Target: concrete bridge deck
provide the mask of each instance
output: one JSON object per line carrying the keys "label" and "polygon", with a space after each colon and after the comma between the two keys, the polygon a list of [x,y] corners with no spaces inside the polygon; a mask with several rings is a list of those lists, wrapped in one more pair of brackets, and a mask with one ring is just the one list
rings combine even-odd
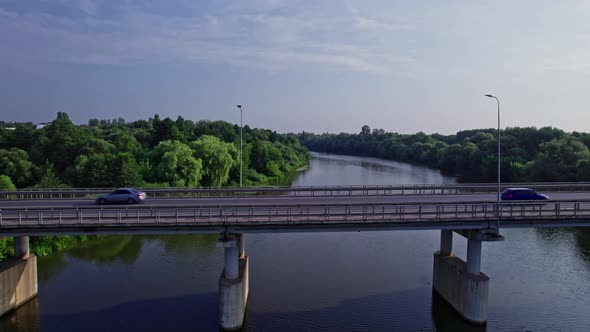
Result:
{"label": "concrete bridge deck", "polygon": [[[60,206],[0,207],[0,236],[98,234],[173,233],[269,232],[331,231],[461,229],[478,229],[491,228],[496,219],[496,203],[489,201],[465,201],[465,196],[445,196],[445,202],[434,201],[414,202],[409,201],[391,202],[392,197],[382,197],[346,198],[344,203],[334,198],[285,198],[233,199],[208,199],[200,204],[191,204],[192,198],[178,205],[179,199],[166,200],[168,204],[153,204],[98,206],[94,205]],[[590,199],[561,199],[541,202],[504,202],[500,208],[501,227],[557,227],[590,226]]]}

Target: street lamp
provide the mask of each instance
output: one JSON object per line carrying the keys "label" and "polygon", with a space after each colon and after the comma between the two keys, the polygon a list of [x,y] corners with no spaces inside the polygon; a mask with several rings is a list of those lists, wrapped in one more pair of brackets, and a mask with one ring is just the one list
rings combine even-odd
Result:
{"label": "street lamp", "polygon": [[485,94],[486,97],[493,98],[497,101],[498,123],[498,137],[497,166],[497,194],[496,225],[496,232],[499,233],[500,215],[500,185],[501,181],[500,172],[501,166],[500,159],[501,155],[500,148],[500,104],[499,100],[496,96],[489,94]]}
{"label": "street lamp", "polygon": [[243,159],[242,148],[243,142],[242,144],[243,139],[242,128],[242,106],[240,105],[235,105],[239,108],[240,112],[240,188],[242,188],[242,169]]}

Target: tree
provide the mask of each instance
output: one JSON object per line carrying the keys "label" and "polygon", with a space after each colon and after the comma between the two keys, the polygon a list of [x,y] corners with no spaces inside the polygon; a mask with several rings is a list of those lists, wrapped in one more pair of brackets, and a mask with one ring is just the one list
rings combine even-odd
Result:
{"label": "tree", "polygon": [[576,180],[579,181],[590,181],[590,158],[585,158],[587,159],[580,160],[577,165],[577,171]]}
{"label": "tree", "polygon": [[76,158],[73,169],[75,186],[80,187],[110,187],[117,186],[111,172],[111,166],[114,158],[112,154],[93,154],[89,155],[81,155]]}
{"label": "tree", "polygon": [[178,129],[176,123],[168,117],[163,120],[160,120],[159,114],[155,114],[153,121],[152,146],[156,145],[163,141],[170,140],[178,140],[182,141],[184,136]]}
{"label": "tree", "polygon": [[47,161],[46,162],[43,167],[43,172],[41,178],[37,184],[36,183],[36,187],[41,188],[58,188],[64,185],[55,172],[54,166]]}
{"label": "tree", "polygon": [[136,186],[142,183],[142,176],[140,168],[132,154],[128,152],[121,152],[114,157],[112,161],[110,173],[112,174],[115,187],[127,187]]}
{"label": "tree", "polygon": [[371,134],[371,130],[369,126],[367,125],[363,125],[361,129],[361,135],[364,136],[369,136]]}
{"label": "tree", "polygon": [[16,188],[9,177],[5,175],[0,175],[0,190],[15,190]]}
{"label": "tree", "polygon": [[267,141],[257,140],[253,146],[251,157],[252,158],[251,162],[257,172],[262,173],[266,175],[273,176],[281,175],[281,171],[280,171],[284,164],[284,160],[280,151],[274,144]]}
{"label": "tree", "polygon": [[207,135],[203,135],[196,141],[192,142],[190,146],[194,151],[195,158],[201,159],[203,164],[203,184],[218,187],[222,186],[229,178],[229,172],[234,160],[232,157],[237,152],[235,148],[232,144],[223,142],[219,139],[215,137]]}
{"label": "tree", "polygon": [[580,162],[586,159],[590,159],[590,152],[586,146],[575,138],[568,138],[558,139],[545,143],[541,144],[540,151],[534,161],[529,166],[528,172],[531,172],[531,176],[534,181],[575,181],[578,173],[578,167]]}
{"label": "tree", "polygon": [[47,129],[47,143],[44,147],[44,160],[51,160],[54,164],[58,173],[62,174],[68,167],[74,164],[74,160],[80,155],[80,149],[84,136],[89,136],[87,132],[80,129],[72,123],[67,113],[62,112],[58,112],[57,117]]}
{"label": "tree", "polygon": [[15,148],[8,150],[0,150],[0,171],[14,180],[15,185],[20,188],[22,188],[32,184],[34,167],[33,163],[29,161],[28,155],[26,151]]}
{"label": "tree", "polygon": [[142,145],[138,141],[129,131],[126,131],[117,129],[111,133],[107,136],[107,140],[113,144],[116,151],[121,152],[128,152],[137,157],[141,156],[144,152]]}
{"label": "tree", "polygon": [[202,163],[201,159],[197,159],[193,157],[194,151],[188,146],[178,141],[163,141],[158,144],[152,153],[152,158],[157,166],[156,171],[156,176],[158,180],[167,182],[172,186],[191,187],[198,186],[202,177]]}

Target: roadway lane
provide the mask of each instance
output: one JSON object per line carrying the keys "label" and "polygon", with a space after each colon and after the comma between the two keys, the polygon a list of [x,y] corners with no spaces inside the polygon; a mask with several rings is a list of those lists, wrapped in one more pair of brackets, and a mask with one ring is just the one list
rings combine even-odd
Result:
{"label": "roadway lane", "polygon": [[[234,205],[255,206],[259,204],[307,204],[311,203],[318,204],[346,203],[355,204],[379,204],[412,203],[420,202],[425,203],[487,202],[496,202],[496,194],[480,194],[442,195],[401,195],[379,196],[330,196],[326,197],[318,196],[314,197],[304,196],[269,196],[247,197],[197,197],[183,198],[179,197],[159,198],[148,198],[143,205],[173,206],[216,205]],[[52,200],[0,200],[0,208],[36,208],[43,207],[64,208],[96,206],[94,199],[56,199]],[[550,196],[550,201],[590,200],[590,192],[543,192]],[[120,204],[115,206],[125,206],[125,204]]]}

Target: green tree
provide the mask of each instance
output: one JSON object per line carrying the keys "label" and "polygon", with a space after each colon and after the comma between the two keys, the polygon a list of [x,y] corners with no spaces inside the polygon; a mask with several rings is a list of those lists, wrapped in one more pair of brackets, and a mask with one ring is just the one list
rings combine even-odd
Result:
{"label": "green tree", "polygon": [[115,187],[126,187],[137,186],[143,182],[142,176],[140,168],[132,154],[128,152],[119,153],[113,158],[110,170]]}
{"label": "green tree", "polygon": [[557,139],[546,143],[541,144],[540,151],[534,161],[529,166],[528,170],[531,174],[532,179],[536,181],[575,181],[578,173],[579,163],[583,160],[590,159],[590,152],[586,146],[581,142],[571,136],[570,138]]}
{"label": "green tree", "polygon": [[207,135],[203,135],[198,140],[191,143],[190,146],[194,151],[195,158],[202,160],[203,170],[203,184],[215,187],[220,187],[228,180],[230,169],[234,162],[232,155],[236,155],[236,149],[232,144],[223,142],[219,139],[215,137]]}
{"label": "green tree", "polygon": [[272,176],[276,176],[281,175],[281,171],[280,171],[284,164],[284,159],[279,149],[272,143],[268,141],[259,140],[254,143],[252,150],[251,157],[252,158],[251,162],[257,172]]}
{"label": "green tree", "polygon": [[157,165],[156,172],[157,179],[168,183],[173,186],[191,187],[198,186],[202,177],[202,160],[194,158],[194,151],[188,146],[178,141],[163,141],[158,144],[152,153],[153,161]]}
{"label": "green tree", "polygon": [[590,181],[590,158],[585,158],[587,159],[580,160],[577,165],[577,171],[576,180],[579,181]]}
{"label": "green tree", "polygon": [[82,143],[89,136],[89,132],[83,130],[73,124],[67,113],[62,112],[58,112],[57,117],[47,129],[47,140],[44,146],[43,160],[51,160],[54,164],[58,173],[63,175],[67,168],[74,164],[74,160],[80,155],[80,150]]}
{"label": "green tree", "polygon": [[26,151],[15,148],[8,150],[0,150],[0,171],[10,177],[14,182],[17,187],[22,188],[32,184],[34,167],[33,163],[29,161],[28,155]]}
{"label": "green tree", "polygon": [[111,172],[111,168],[114,158],[113,154],[93,154],[91,155],[81,155],[75,160],[73,172],[74,174],[74,185],[77,187],[110,187],[117,186]]}
{"label": "green tree", "polygon": [[36,185],[36,187],[41,188],[58,188],[63,186],[63,183],[57,175],[54,166],[48,162],[46,162],[43,167],[42,175],[40,179]]}
{"label": "green tree", "polygon": [[15,190],[16,188],[12,181],[11,180],[7,175],[0,175],[0,190]]}
{"label": "green tree", "polygon": [[152,122],[153,129],[152,138],[152,146],[156,145],[163,141],[170,140],[178,140],[182,141],[184,139],[184,135],[178,129],[176,122],[167,117],[162,121],[157,113]]}

